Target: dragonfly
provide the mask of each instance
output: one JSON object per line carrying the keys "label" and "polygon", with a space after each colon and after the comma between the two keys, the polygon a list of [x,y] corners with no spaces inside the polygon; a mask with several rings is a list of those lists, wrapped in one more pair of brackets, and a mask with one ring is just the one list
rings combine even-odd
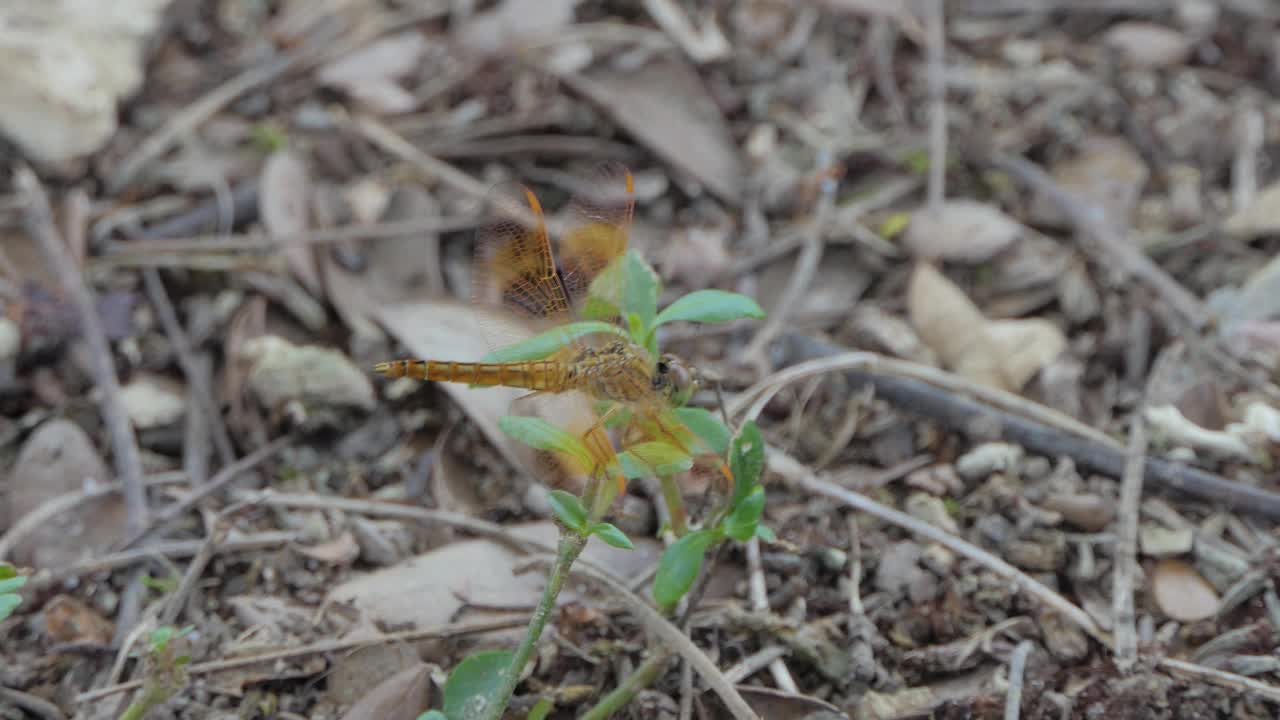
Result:
{"label": "dragonfly", "polygon": [[[656,354],[630,337],[622,308],[630,280],[623,266],[634,211],[635,191],[633,174],[621,164],[609,163],[597,167],[586,189],[569,201],[568,220],[553,252],[545,214],[536,194],[521,184],[499,184],[489,192],[490,207],[507,208],[523,219],[502,219],[481,228],[477,233],[471,283],[475,308],[498,307],[541,332],[549,352],[534,358],[465,362],[407,359],[378,363],[373,370],[387,377],[459,383],[480,387],[503,386],[531,391],[511,404],[552,395],[579,395],[592,410],[585,422],[551,409],[549,421],[558,422],[580,439],[589,452],[588,467],[570,467],[589,476],[612,475],[621,491],[626,481],[607,430],[616,428],[623,448],[658,442],[675,448],[686,457],[711,455],[709,448],[673,414],[699,385],[696,370],[672,354]],[[491,321],[492,314],[478,312],[475,326],[498,358],[515,338]],[[718,471],[731,482],[729,467],[717,460]]]}

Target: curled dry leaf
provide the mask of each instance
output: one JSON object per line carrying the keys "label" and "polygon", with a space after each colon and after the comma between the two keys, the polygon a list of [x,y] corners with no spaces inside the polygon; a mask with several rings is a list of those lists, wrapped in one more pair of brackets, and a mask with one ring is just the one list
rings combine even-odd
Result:
{"label": "curled dry leaf", "polygon": [[1196,622],[1213,616],[1218,610],[1220,601],[1216,591],[1194,567],[1182,560],[1167,558],[1157,563],[1151,575],[1151,587],[1155,603],[1166,616],[1181,622]]}
{"label": "curled dry leaf", "polygon": [[974,381],[1017,392],[1038,372],[1066,349],[1066,337],[1053,323],[1038,319],[989,321],[960,289],[927,263],[918,263],[912,275],[908,292],[908,310],[911,321],[923,341],[935,351],[943,364],[957,373]]}
{"label": "curled dry leaf", "polygon": [[1178,409],[1171,405],[1148,407],[1144,412],[1144,418],[1151,426],[1155,437],[1170,444],[1208,452],[1216,456],[1248,462],[1259,462],[1263,457],[1250,444],[1237,434],[1229,431],[1213,431],[1199,426],[1184,417]]}
{"label": "curled dry leaf", "polygon": [[1024,227],[994,206],[969,200],[953,200],[945,203],[934,213],[923,207],[913,213],[902,240],[917,257],[961,262],[980,263],[987,261],[1016,242],[1023,235]]}
{"label": "curled dry leaf", "polygon": [[113,624],[92,608],[76,598],[66,595],[57,595],[46,604],[42,611],[46,632],[53,641],[63,643],[86,643],[100,645],[109,645],[114,631]]}
{"label": "curled dry leaf", "polygon": [[417,104],[416,96],[396,84],[398,80],[417,68],[428,47],[427,41],[420,32],[412,30],[382,38],[326,65],[319,72],[319,79],[324,84],[341,90],[375,113],[384,114],[397,114],[413,110]]}
{"label": "curled dry leaf", "polygon": [[327,564],[343,566],[354,562],[360,553],[360,548],[351,531],[344,531],[331,540],[314,545],[297,547],[298,552],[304,556]]}
{"label": "curled dry leaf", "polygon": [[[304,163],[294,154],[288,151],[279,151],[271,155],[263,166],[259,188],[259,206],[262,222],[268,233],[275,236],[294,236],[306,231],[310,224],[310,175]],[[314,296],[319,297],[321,287],[315,257],[310,245],[289,242],[282,251],[292,272]]]}

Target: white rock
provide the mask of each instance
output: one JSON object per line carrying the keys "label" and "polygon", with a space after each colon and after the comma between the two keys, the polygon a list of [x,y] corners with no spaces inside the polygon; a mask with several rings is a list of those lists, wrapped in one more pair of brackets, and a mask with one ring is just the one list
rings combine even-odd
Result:
{"label": "white rock", "polygon": [[121,400],[132,423],[137,429],[146,429],[168,425],[178,421],[184,416],[187,406],[185,389],[181,384],[166,378],[153,375],[143,374],[137,376],[121,389]]}
{"label": "white rock", "polygon": [[993,443],[980,445],[956,460],[955,467],[957,473],[967,480],[980,480],[997,471],[1009,471],[1015,469],[1024,455],[1021,447],[1006,443]]}
{"label": "white rock", "polygon": [[249,387],[265,407],[275,408],[293,400],[310,407],[358,408],[367,411],[374,409],[375,396],[372,384],[367,374],[358,368],[341,352],[316,346],[296,346],[277,336],[262,336],[246,342],[240,354],[253,362],[248,379]]}
{"label": "white rock", "polygon": [[21,333],[16,323],[8,318],[0,317],[0,360],[6,360],[15,357],[18,353],[21,343]]}
{"label": "white rock", "polygon": [[135,91],[143,80],[142,43],[157,26],[170,0],[53,0],[17,2],[0,2],[0,129],[33,158],[55,165],[90,153],[103,146],[117,128],[117,101]]}

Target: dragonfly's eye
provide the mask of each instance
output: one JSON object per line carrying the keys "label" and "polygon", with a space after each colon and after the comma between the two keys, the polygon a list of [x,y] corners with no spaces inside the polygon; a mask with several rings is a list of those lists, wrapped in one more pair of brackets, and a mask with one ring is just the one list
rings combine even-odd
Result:
{"label": "dragonfly's eye", "polygon": [[656,368],[658,375],[664,375],[668,373],[670,369],[668,365],[665,361],[658,361]]}

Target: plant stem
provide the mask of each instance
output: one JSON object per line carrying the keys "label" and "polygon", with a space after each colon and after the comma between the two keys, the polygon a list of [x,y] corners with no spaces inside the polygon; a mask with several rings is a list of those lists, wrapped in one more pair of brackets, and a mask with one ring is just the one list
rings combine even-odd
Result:
{"label": "plant stem", "polygon": [[665,669],[672,655],[671,650],[665,646],[657,646],[651,650],[650,654],[641,665],[637,668],[588,712],[580,717],[579,720],[605,720],[628,704],[639,691],[653,684]]}
{"label": "plant stem", "polygon": [[667,506],[671,521],[673,533],[678,537],[684,536],[688,531],[687,516],[682,493],[673,476],[660,476],[660,481],[664,502]]}
{"label": "plant stem", "polygon": [[141,720],[149,710],[167,700],[169,694],[163,687],[153,686],[149,683],[144,688],[140,696],[136,698],[122,714],[118,720]]}
{"label": "plant stem", "polygon": [[573,563],[584,548],[588,538],[561,526],[556,559],[551,569],[545,589],[528,625],[525,637],[515,652],[509,665],[503,673],[502,683],[493,696],[494,702],[486,711],[481,720],[500,720],[523,671],[554,608],[556,599]]}

